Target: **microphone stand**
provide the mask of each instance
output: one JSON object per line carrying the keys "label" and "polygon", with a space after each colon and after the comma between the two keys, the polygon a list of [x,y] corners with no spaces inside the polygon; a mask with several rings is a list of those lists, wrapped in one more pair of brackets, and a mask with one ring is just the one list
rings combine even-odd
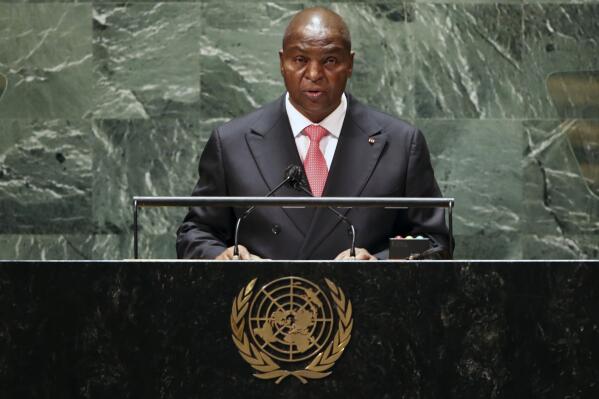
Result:
{"label": "microphone stand", "polygon": [[[251,214],[255,208],[255,206],[252,206],[246,210],[237,220],[234,235],[233,260],[239,260],[238,236],[241,222]],[[269,197],[290,181],[295,179],[295,177],[298,172],[297,170],[299,167],[295,165],[289,165],[285,171],[285,179],[264,196]],[[301,168],[300,171],[301,174]]]}
{"label": "microphone stand", "polygon": [[[351,238],[350,257],[354,259],[356,258],[355,251],[355,229],[352,223],[343,215],[331,206],[326,207],[333,212],[337,217],[349,226],[351,233]],[[309,196],[314,198],[314,195],[305,187],[305,183],[303,181],[304,176],[300,168],[300,173],[299,177],[297,174],[290,176],[290,184],[295,190],[303,192]]]}

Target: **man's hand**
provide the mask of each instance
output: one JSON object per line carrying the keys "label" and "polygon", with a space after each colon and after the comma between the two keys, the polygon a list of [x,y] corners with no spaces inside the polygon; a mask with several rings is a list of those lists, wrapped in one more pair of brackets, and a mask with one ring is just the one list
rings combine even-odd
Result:
{"label": "man's hand", "polygon": [[355,258],[351,257],[350,254],[350,249],[348,249],[340,253],[335,259],[336,260],[377,260],[377,258],[369,253],[366,249],[362,248],[355,248]]}
{"label": "man's hand", "polygon": [[250,253],[247,248],[242,245],[238,245],[239,255],[238,259],[234,255],[234,247],[229,247],[215,258],[215,260],[257,260],[262,259],[256,255]]}

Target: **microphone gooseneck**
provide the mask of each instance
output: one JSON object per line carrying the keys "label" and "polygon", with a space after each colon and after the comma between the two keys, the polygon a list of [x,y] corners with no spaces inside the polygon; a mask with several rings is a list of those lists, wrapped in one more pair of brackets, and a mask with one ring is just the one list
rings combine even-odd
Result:
{"label": "microphone gooseneck", "polygon": [[[304,174],[303,173],[301,167],[294,165],[290,165],[285,169],[284,176],[284,180],[281,182],[265,195],[265,197],[269,197],[279,190],[281,187],[295,179]],[[233,254],[235,259],[239,259],[238,236],[242,220],[246,219],[253,211],[256,206],[252,206],[246,210],[237,220],[234,233],[234,243]]]}
{"label": "microphone gooseneck", "polygon": [[[291,165],[286,169],[291,172],[288,175],[289,178],[288,183],[295,190],[303,192],[309,196],[314,197],[311,191],[307,189],[308,183],[305,175],[301,167],[295,165]],[[350,220],[332,207],[326,207],[331,211],[341,220],[349,226],[351,233],[351,239],[350,256],[355,258],[355,239],[356,235],[354,225],[349,221]]]}

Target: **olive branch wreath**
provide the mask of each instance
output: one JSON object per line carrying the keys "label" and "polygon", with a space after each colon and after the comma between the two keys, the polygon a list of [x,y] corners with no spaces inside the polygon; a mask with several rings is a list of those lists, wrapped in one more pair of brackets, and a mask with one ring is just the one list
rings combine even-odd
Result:
{"label": "olive branch wreath", "polygon": [[351,338],[351,333],[353,326],[351,301],[347,300],[342,290],[329,280],[325,278],[325,282],[329,288],[332,297],[335,303],[338,316],[338,330],[333,340],[324,351],[319,353],[305,368],[291,371],[283,369],[267,354],[258,350],[254,344],[250,342],[245,331],[245,316],[249,308],[249,302],[253,294],[253,289],[257,279],[253,278],[239,293],[233,302],[230,322],[232,330],[232,338],[242,357],[248,363],[257,371],[254,376],[261,379],[276,379],[275,384],[279,383],[288,376],[293,376],[299,379],[304,385],[310,379],[320,379],[326,377],[332,373],[330,369],[340,357]]}

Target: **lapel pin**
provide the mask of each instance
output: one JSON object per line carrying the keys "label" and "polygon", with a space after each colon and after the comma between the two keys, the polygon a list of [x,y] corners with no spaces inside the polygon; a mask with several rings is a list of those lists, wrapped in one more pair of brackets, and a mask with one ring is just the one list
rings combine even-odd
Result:
{"label": "lapel pin", "polygon": [[374,144],[376,140],[375,139],[374,137],[370,137],[368,140],[368,143],[372,145],[373,144]]}

